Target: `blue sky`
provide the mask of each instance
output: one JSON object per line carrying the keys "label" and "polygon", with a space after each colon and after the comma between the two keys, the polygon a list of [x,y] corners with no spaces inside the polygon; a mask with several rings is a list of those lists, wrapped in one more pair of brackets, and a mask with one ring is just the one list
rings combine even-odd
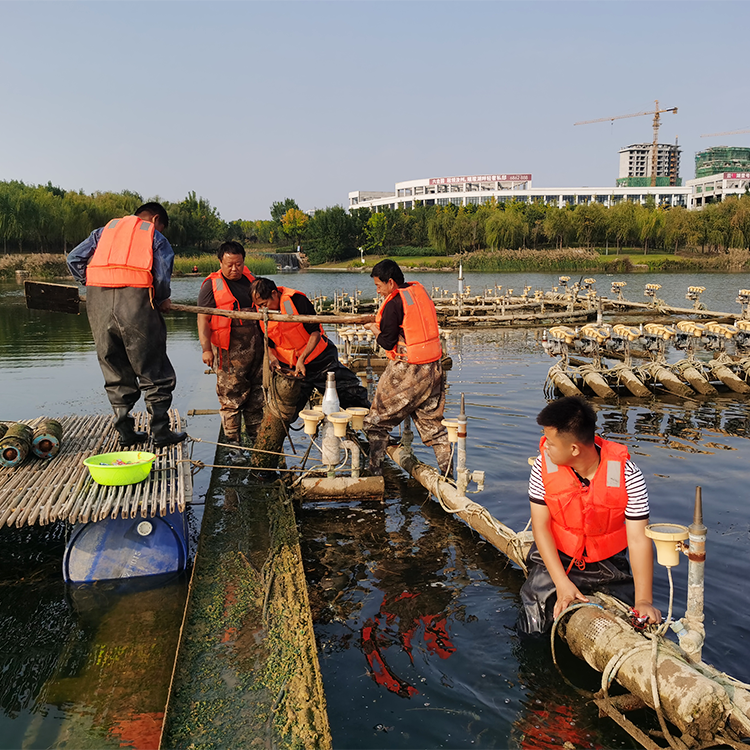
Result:
{"label": "blue sky", "polygon": [[474,2],[468,1],[340,2],[11,2],[0,0],[0,179],[53,184],[86,192],[127,189],[177,202],[192,190],[208,199],[226,220],[269,218],[270,203],[291,196],[306,210],[345,203],[350,190],[391,190],[397,180],[496,172],[532,172],[534,186],[612,186],[617,175],[619,147],[652,139],[651,116],[573,127],[574,122],[653,109],[654,100],[680,111],[663,115],[660,140],[682,144],[682,179],[694,177],[694,151],[713,145],[750,145],[750,134],[708,139],[700,134],[750,127],[750,78],[743,34],[750,22],[750,4],[742,2]]}

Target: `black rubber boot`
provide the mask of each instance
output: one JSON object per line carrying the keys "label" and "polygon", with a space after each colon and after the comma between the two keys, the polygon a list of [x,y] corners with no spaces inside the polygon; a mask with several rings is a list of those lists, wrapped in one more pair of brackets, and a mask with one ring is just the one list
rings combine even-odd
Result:
{"label": "black rubber boot", "polygon": [[170,421],[168,413],[168,406],[147,404],[147,408],[151,417],[150,423],[151,431],[155,447],[160,448],[176,444],[184,441],[187,437],[187,433],[174,431],[170,430]]}
{"label": "black rubber boot", "polygon": [[133,418],[128,412],[129,410],[124,407],[119,407],[115,409],[115,426],[119,435],[119,445],[122,447],[130,447],[147,441],[148,437],[147,433],[142,431],[137,431],[133,428],[135,423]]}

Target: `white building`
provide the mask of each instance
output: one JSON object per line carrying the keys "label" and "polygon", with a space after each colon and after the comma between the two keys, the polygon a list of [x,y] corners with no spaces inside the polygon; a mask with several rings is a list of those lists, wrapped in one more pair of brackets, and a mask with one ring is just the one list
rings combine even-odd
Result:
{"label": "white building", "polygon": [[743,172],[726,172],[686,181],[686,186],[691,190],[688,207],[692,209],[699,209],[708,204],[722,201],[728,196],[733,195],[737,196],[744,195],[750,188],[750,171]]}
{"label": "white building", "polygon": [[354,191],[349,193],[349,210],[364,207],[377,211],[387,208],[410,209],[418,201],[425,205],[444,205],[453,204],[459,206],[487,203],[492,201],[503,202],[539,203],[563,208],[568,205],[583,205],[595,202],[609,207],[624,201],[645,204],[649,195],[653,195],[657,206],[688,206],[691,187],[582,187],[560,188],[533,188],[531,174],[486,174],[480,175],[428,178],[395,183],[395,191],[375,194],[370,191]]}

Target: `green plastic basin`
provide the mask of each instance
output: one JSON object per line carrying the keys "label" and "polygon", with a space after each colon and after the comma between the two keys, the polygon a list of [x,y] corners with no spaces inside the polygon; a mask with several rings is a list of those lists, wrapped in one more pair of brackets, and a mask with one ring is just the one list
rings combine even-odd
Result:
{"label": "green plastic basin", "polygon": [[96,455],[85,459],[83,463],[87,466],[94,481],[101,485],[118,486],[138,483],[146,479],[150,472],[155,458],[155,454],[143,451],[122,451]]}

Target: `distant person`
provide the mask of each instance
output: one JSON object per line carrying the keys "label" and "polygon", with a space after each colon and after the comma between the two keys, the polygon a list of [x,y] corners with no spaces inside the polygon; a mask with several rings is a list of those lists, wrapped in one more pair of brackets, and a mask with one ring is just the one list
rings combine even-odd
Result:
{"label": "distant person", "polygon": [[[300,378],[301,386],[297,402],[294,408],[294,422],[315,389],[324,395],[328,372],[335,373],[337,392],[342,409],[355,406],[369,408],[367,393],[355,373],[339,363],[337,348],[327,337],[320,323],[308,323],[269,321],[268,330],[269,347],[268,356],[271,369],[286,368]],[[290,315],[317,315],[314,306],[302,292],[278,285],[270,279],[258,277],[252,285],[252,301],[258,308]],[[265,325],[261,321],[261,329],[265,331]]]}
{"label": "distant person", "polygon": [[[245,431],[249,440],[254,441],[263,415],[264,397],[262,386],[263,338],[257,321],[231,319],[223,316],[198,314],[198,329],[203,363],[217,372],[216,390],[220,405],[220,414],[225,437],[228,442],[239,445],[241,441],[241,427],[244,416]],[[252,310],[251,285],[255,278],[245,265],[245,250],[239,242],[229,241],[221,244],[217,252],[220,268],[209,275],[203,283],[198,298],[198,306],[227,310]]]}
{"label": "distant person", "polygon": [[[652,604],[653,557],[651,540],[644,534],[649,518],[649,498],[643,475],[632,461],[625,446],[595,436],[596,414],[590,404],[580,397],[566,397],[550,403],[538,414],[537,421],[545,431],[540,443],[540,452],[531,470],[529,492],[534,541],[527,557],[529,574],[521,590],[523,609],[516,627],[521,634],[542,634],[550,630],[556,617],[571,604],[589,601],[585,594],[599,590],[612,594],[629,604],[650,623],[661,622],[661,614]],[[631,563],[624,554],[627,548]]]}
{"label": "distant person", "polygon": [[375,323],[365,324],[366,328],[375,334],[377,343],[384,349],[389,360],[385,370],[380,377],[370,411],[365,420],[365,429],[370,446],[369,469],[373,474],[380,474],[390,432],[408,416],[412,416],[423,443],[433,448],[441,475],[451,475],[451,450],[446,428],[442,424],[445,401],[445,382],[442,366],[442,349],[435,306],[423,286],[417,282],[405,282],[402,271],[396,262],[386,258],[375,265],[371,273],[378,294],[385,298],[377,314]]}
{"label": "distant person", "polygon": [[168,225],[168,213],[159,203],[149,202],[138,208],[134,215],[112,220],[104,227],[93,231],[90,236],[70,252],[66,261],[73,277],[87,288],[86,306],[100,366],[105,380],[105,389],[115,414],[115,423],[121,447],[129,447],[147,441],[147,433],[134,430],[134,421],[130,411],[143,393],[150,420],[150,428],[156,448],[182,442],[188,434],[171,430],[169,413],[177,377],[167,355],[166,327],[162,314],[171,308],[170,287],[174,256],[172,248],[162,232]]}
{"label": "distant person", "polygon": [[192,268],[192,272],[195,273],[197,273],[199,270],[198,265],[194,265]]}

